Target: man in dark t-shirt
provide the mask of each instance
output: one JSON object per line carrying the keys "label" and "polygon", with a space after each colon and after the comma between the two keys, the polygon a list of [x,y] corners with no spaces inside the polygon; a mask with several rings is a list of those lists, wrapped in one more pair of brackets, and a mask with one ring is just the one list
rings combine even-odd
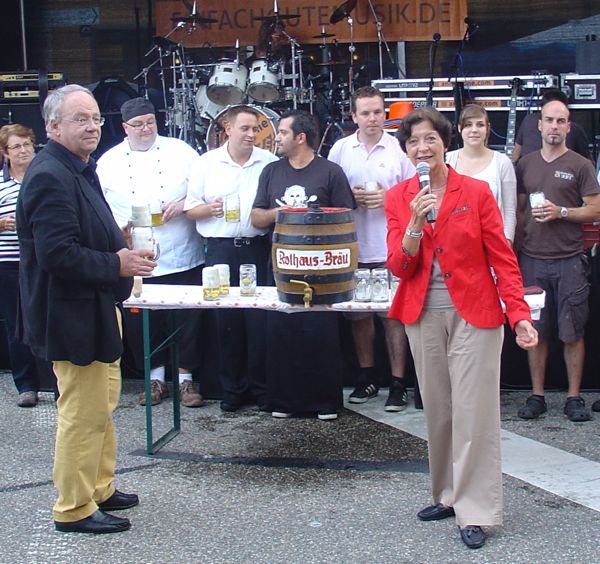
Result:
{"label": "man in dark t-shirt", "polygon": [[591,416],[579,394],[582,377],[585,352],[584,345],[584,329],[588,314],[587,257],[584,253],[584,245],[582,224],[600,219],[600,190],[591,161],[566,148],[566,137],[570,127],[568,107],[561,101],[552,101],[543,106],[540,122],[542,149],[521,158],[516,167],[520,221],[524,228],[524,237],[519,259],[525,285],[539,285],[546,291],[546,302],[539,319],[535,324],[539,334],[539,345],[527,353],[534,392],[517,414],[524,419],[534,419],[546,411],[544,395],[544,381],[549,338],[558,328],[558,337],[564,344],[564,356],[569,386],[564,412],[571,421],[588,421]]}
{"label": "man in dark t-shirt", "polygon": [[[291,314],[268,311],[267,324],[267,384],[273,408],[272,417],[287,418],[293,414],[306,412],[317,413],[319,420],[332,420],[337,418],[337,410],[342,404],[341,354],[339,340],[337,314],[332,312],[312,312]],[[274,227],[278,208],[305,208],[314,202],[321,207],[355,208],[354,198],[345,174],[340,166],[316,155],[314,150],[317,142],[317,127],[313,116],[303,110],[293,110],[283,115],[279,123],[277,141],[282,159],[266,166],[261,174],[251,217],[253,225],[258,228]]]}
{"label": "man in dark t-shirt", "polygon": [[[522,157],[532,152],[539,151],[542,147],[542,139],[539,128],[539,123],[541,116],[541,112],[534,112],[525,116],[517,132],[514,150],[513,148],[512,159],[515,163]],[[576,123],[571,122],[569,131],[566,138],[566,147],[590,160],[589,141],[583,128]],[[559,89],[549,89],[542,95],[541,102],[541,107],[551,101],[559,101],[568,106],[568,100],[565,94]]]}

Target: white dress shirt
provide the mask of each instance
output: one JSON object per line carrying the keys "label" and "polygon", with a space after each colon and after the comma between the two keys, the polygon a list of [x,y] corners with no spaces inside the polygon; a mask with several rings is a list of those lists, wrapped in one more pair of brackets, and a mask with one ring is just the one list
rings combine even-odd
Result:
{"label": "white dress shirt", "polygon": [[[98,161],[97,172],[108,203],[119,226],[125,227],[132,216],[132,206],[150,204],[157,202],[164,204],[185,200],[191,167],[200,158],[194,149],[179,139],[158,136],[152,147],[146,151],[132,151],[127,137],[123,142],[107,151]],[[183,214],[159,226],[154,228],[154,236],[160,247],[160,255],[153,276],[160,276],[188,270],[204,263],[204,243],[195,230],[194,223]]]}
{"label": "white dress shirt", "polygon": [[258,229],[251,224],[250,215],[255,198],[260,174],[265,166],[279,159],[270,152],[255,146],[248,161],[241,166],[233,161],[228,151],[228,143],[221,147],[203,154],[193,166],[186,199],[184,209],[188,210],[198,205],[209,204],[217,198],[225,199],[229,194],[238,194],[240,202],[240,222],[227,222],[225,218],[208,217],[196,221],[196,229],[205,238],[220,237],[253,237],[266,234],[269,229]]}

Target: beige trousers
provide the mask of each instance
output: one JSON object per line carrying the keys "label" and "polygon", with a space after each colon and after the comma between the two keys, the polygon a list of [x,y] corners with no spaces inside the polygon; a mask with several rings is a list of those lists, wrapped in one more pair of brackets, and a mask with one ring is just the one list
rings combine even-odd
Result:
{"label": "beige trousers", "polygon": [[[110,363],[94,362],[86,366],[78,366],[66,361],[57,361],[53,363],[60,394],[57,404],[58,417],[55,446],[55,456],[53,474],[54,484],[58,491],[58,498],[53,509],[54,521],[71,522],[86,518],[97,510],[97,504],[109,498],[116,491],[113,485],[116,463],[116,437],[112,417],[119,400],[121,385],[120,360]],[[117,309],[119,324],[121,320],[120,313]]]}
{"label": "beige trousers", "polygon": [[497,526],[502,524],[502,509],[503,503],[500,440],[500,406],[499,395],[500,361],[503,339],[503,327],[488,329],[477,328],[464,321],[455,309],[449,310],[425,310],[417,322],[406,327],[424,406],[428,433],[428,446],[433,502],[455,507],[457,525]]}

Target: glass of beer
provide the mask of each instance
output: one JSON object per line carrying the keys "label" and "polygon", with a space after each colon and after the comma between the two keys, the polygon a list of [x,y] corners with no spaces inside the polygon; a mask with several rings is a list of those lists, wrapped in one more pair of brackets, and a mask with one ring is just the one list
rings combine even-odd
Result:
{"label": "glass of beer", "polygon": [[155,199],[150,202],[150,209],[152,226],[155,227],[161,226],[163,223],[162,217],[163,215],[163,202],[157,199]]}
{"label": "glass of beer", "polygon": [[214,301],[218,299],[220,295],[220,282],[219,271],[216,266],[204,267],[202,274],[203,299],[207,301]]}
{"label": "glass of beer", "polygon": [[230,286],[230,269],[228,264],[216,264],[215,267],[219,273],[220,286],[219,291],[222,296],[229,294]]}
{"label": "glass of beer", "polygon": [[240,223],[240,201],[239,194],[235,193],[236,194],[230,194],[225,196],[225,218],[226,222]]}
{"label": "glass of beer", "polygon": [[256,265],[252,264],[242,264],[240,267],[239,277],[240,283],[240,296],[253,296],[256,294],[257,280]]}

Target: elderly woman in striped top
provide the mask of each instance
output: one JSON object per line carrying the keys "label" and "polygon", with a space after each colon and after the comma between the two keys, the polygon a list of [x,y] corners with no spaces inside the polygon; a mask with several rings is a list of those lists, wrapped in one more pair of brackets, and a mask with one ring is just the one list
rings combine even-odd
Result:
{"label": "elderly woman in striped top", "polygon": [[28,347],[15,336],[18,294],[19,290],[19,247],[16,229],[15,210],[20,187],[27,168],[33,159],[35,138],[31,129],[19,124],[12,124],[0,128],[0,151],[4,161],[0,178],[0,283],[2,287],[0,294],[0,316],[5,320],[10,360],[14,381],[19,394],[17,402],[18,407],[34,407],[38,401],[38,392],[40,384],[40,370],[52,371],[50,364],[34,357]]}

